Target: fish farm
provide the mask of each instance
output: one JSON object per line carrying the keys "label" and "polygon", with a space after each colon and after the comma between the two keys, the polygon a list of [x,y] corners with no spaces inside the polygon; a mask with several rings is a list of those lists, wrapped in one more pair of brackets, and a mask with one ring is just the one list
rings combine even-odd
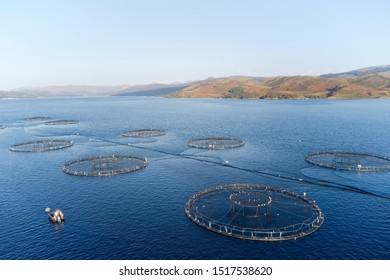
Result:
{"label": "fish farm", "polygon": [[306,156],[305,160],[310,163],[317,166],[347,171],[369,172],[386,171],[390,170],[390,159],[384,156],[372,154],[364,153],[359,153],[348,151],[323,151],[315,153],[311,153]]}
{"label": "fish farm", "polygon": [[308,235],[320,228],[324,220],[324,214],[315,202],[306,198],[306,194],[301,195],[282,189],[273,188],[268,186],[241,184],[233,184],[206,189],[192,196],[185,205],[185,212],[188,218],[200,226],[213,232],[227,236],[243,239],[261,241],[273,241],[294,240]]}
{"label": "fish farm", "polygon": [[36,141],[20,143],[12,145],[9,148],[10,151],[15,152],[41,152],[57,150],[67,148],[73,146],[73,141],[59,140],[38,140],[40,141]]}
{"label": "fish farm", "polygon": [[80,122],[76,120],[54,120],[52,121],[48,121],[44,123],[47,125],[68,125],[77,124]]}
{"label": "fish farm", "polygon": [[166,132],[162,130],[148,129],[142,129],[140,130],[129,130],[122,133],[122,136],[126,137],[139,138],[154,137],[166,135]]}
{"label": "fish farm", "polygon": [[189,147],[202,149],[219,150],[236,148],[244,146],[245,144],[242,140],[238,139],[230,138],[200,138],[198,139],[194,139],[189,141],[187,144]]}
{"label": "fish farm", "polygon": [[84,158],[68,162],[63,167],[63,171],[68,174],[76,176],[97,177],[110,176],[129,173],[138,171],[145,168],[148,164],[147,160],[148,159],[130,155],[103,155],[94,157]]}
{"label": "fish farm", "polygon": [[38,121],[36,122],[41,121],[48,121],[52,119],[51,117],[33,117],[29,118],[26,118],[23,120],[28,121]]}

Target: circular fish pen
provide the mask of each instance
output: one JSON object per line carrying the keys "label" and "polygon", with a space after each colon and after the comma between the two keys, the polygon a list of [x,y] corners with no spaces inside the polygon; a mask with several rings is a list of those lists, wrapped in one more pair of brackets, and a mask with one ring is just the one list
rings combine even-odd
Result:
{"label": "circular fish pen", "polygon": [[73,146],[73,141],[59,140],[38,140],[40,141],[36,141],[20,143],[12,145],[9,148],[10,151],[15,152],[41,152],[50,151],[67,148]]}
{"label": "circular fish pen", "polygon": [[76,120],[54,120],[52,121],[48,121],[44,123],[47,125],[68,125],[77,124],[80,122]]}
{"label": "circular fish pen", "polygon": [[390,170],[390,159],[384,156],[372,154],[364,153],[359,153],[348,151],[323,151],[315,153],[311,153],[306,156],[305,160],[310,163],[317,166],[347,171],[371,172],[384,171]]}
{"label": "circular fish pen", "polygon": [[230,138],[198,138],[200,139],[196,139],[190,140],[187,144],[187,145],[193,148],[206,149],[215,150],[219,150],[236,148],[244,146],[245,144],[242,140],[238,139]]}
{"label": "circular fish pen", "polygon": [[185,205],[185,213],[191,220],[200,226],[216,233],[236,238],[261,241],[280,241],[300,238],[308,235],[316,231],[322,224],[324,220],[324,214],[315,202],[301,195],[281,189],[274,188],[267,186],[242,184],[236,185],[218,186],[204,190],[192,196]]}
{"label": "circular fish pen", "polygon": [[64,165],[63,170],[65,173],[76,176],[97,177],[110,176],[135,172],[144,168],[147,166],[147,159],[130,155],[103,155],[94,157],[84,158],[68,162]]}
{"label": "circular fish pen", "polygon": [[162,130],[152,129],[141,129],[139,130],[129,130],[122,133],[122,136],[126,137],[139,138],[156,137],[166,135],[166,132]]}
{"label": "circular fish pen", "polygon": [[29,118],[26,118],[23,120],[28,121],[38,121],[36,122],[41,121],[48,121],[52,119],[51,117],[33,117]]}

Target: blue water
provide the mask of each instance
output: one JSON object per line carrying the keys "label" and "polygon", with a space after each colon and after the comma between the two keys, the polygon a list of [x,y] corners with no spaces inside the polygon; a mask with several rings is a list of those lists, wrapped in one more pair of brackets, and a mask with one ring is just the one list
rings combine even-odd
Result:
{"label": "blue water", "polygon": [[[368,152],[390,156],[390,132],[388,122],[390,118],[390,100],[329,101],[325,100],[283,101],[247,100],[203,100],[167,99],[152,97],[107,97],[101,98],[36,99],[28,100],[0,100],[0,124],[7,125],[6,129],[0,130],[0,259],[390,259],[390,200],[356,192],[279,178],[280,174],[290,177],[334,182],[351,186],[385,196],[390,196],[390,173],[349,173],[313,167],[303,159],[307,153],[321,150],[334,149]],[[209,187],[232,183],[252,183],[284,188],[300,193],[306,192],[308,198],[316,201],[325,214],[324,226],[310,236],[293,241],[270,243],[239,240],[216,234],[200,227],[189,220],[184,213],[184,205],[191,195]],[[146,169],[134,173],[106,178],[90,178],[70,176],[62,172],[62,165],[68,161],[88,156],[113,153],[130,154],[149,158],[149,164]],[[14,153],[7,150],[9,146],[16,143],[50,138],[72,140],[76,143],[72,148],[43,153]],[[203,151],[187,147],[186,142],[191,139],[212,136],[242,138],[246,143],[245,147],[224,151]],[[168,135],[149,139],[132,139],[120,136],[123,130],[143,128],[165,129]],[[48,126],[40,122],[27,122],[22,119],[37,116],[79,120],[80,124],[65,126]],[[66,222],[61,226],[50,224],[44,211],[45,207],[59,208],[66,214]],[[277,176],[265,176],[244,170],[235,169],[222,165],[225,160],[232,166],[260,171]]]}

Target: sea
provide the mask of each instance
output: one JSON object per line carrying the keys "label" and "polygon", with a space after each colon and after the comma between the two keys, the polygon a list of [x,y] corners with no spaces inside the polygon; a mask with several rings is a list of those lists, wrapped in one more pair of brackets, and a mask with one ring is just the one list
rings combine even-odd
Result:
{"label": "sea", "polygon": [[[82,97],[0,100],[0,124],[6,127],[0,130],[0,259],[5,260],[125,260],[183,259],[206,260],[230,259],[279,260],[349,260],[390,259],[390,172],[351,172],[316,167],[304,160],[308,153],[326,150],[344,150],[390,156],[390,99],[356,100],[268,100],[178,99],[155,97],[117,97]],[[197,225],[186,216],[184,206],[192,195],[207,188],[228,184],[257,184],[280,188],[300,194],[306,193],[306,197],[316,202],[324,214],[324,223],[317,231],[305,237],[287,241],[267,242],[244,240],[218,234]],[[62,170],[65,163],[81,158],[112,154],[131,155],[148,158],[148,167],[136,172],[108,177],[82,177],[66,174]],[[71,148],[39,153],[13,152],[7,149],[13,144],[47,139],[73,140],[74,144]],[[225,137],[238,138],[246,142],[244,147],[225,150],[205,150],[188,147],[187,141],[205,137]],[[122,137],[121,132],[134,129],[163,129],[167,134],[159,137],[141,138]],[[45,212],[46,207],[62,210],[67,220],[61,224],[51,224]],[[78,120],[79,124],[50,126],[41,121],[26,121],[35,117],[49,117],[54,120]]]}

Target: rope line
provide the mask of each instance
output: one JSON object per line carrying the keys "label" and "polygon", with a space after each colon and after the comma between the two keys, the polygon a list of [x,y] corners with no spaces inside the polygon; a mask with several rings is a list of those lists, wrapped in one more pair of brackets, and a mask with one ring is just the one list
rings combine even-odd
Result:
{"label": "rope line", "polygon": [[[109,143],[122,146],[132,147],[137,149],[151,151],[169,156],[175,157],[179,157],[210,164],[247,172],[261,176],[271,178],[282,179],[288,181],[298,182],[307,184],[312,185],[324,187],[353,192],[360,194],[368,195],[380,198],[386,199],[390,199],[390,196],[374,193],[360,188],[345,184],[333,182],[321,179],[313,180],[314,179],[299,178],[288,175],[276,174],[272,173],[268,171],[263,171],[252,169],[236,166],[229,164],[218,157],[213,156],[190,154],[177,153],[169,152],[149,147],[144,147],[134,144],[129,143],[125,143],[95,136],[90,136],[78,134],[70,135],[71,136],[79,136],[87,138],[96,140],[102,142]],[[165,158],[168,160],[169,158]]]}

